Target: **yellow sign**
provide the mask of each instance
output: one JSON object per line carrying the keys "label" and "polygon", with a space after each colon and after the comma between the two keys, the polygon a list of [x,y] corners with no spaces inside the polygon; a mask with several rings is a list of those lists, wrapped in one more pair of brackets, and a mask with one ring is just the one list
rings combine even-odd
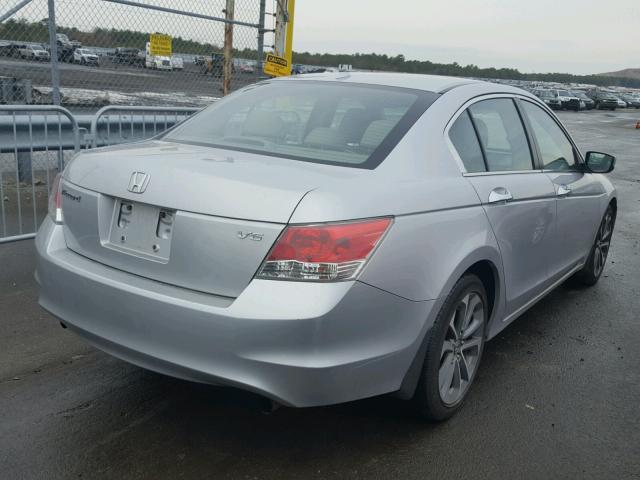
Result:
{"label": "yellow sign", "polygon": [[172,37],[168,35],[155,33],[150,35],[150,52],[149,52],[151,56],[165,56],[170,57],[172,54]]}
{"label": "yellow sign", "polygon": [[291,66],[289,61],[285,58],[281,57],[271,54],[267,54],[263,69],[264,73],[268,75],[275,76],[285,76],[290,75],[291,70]]}

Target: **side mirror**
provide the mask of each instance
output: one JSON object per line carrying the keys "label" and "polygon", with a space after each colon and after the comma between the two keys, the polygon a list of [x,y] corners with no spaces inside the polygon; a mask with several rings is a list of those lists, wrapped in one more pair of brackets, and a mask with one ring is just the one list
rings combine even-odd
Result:
{"label": "side mirror", "polygon": [[614,156],[608,154],[597,152],[590,151],[586,153],[586,157],[585,162],[588,170],[593,173],[607,173],[611,172],[614,168],[616,160]]}

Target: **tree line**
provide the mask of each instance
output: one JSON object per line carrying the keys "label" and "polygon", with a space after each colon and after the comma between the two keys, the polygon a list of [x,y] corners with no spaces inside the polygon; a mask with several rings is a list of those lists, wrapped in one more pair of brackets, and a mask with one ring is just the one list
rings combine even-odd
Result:
{"label": "tree line", "polygon": [[618,86],[632,88],[640,88],[640,80],[629,78],[594,75],[575,75],[567,73],[523,73],[516,69],[510,68],[481,68],[474,64],[462,65],[455,62],[449,64],[437,63],[429,61],[408,60],[402,55],[391,56],[373,53],[367,54],[358,53],[354,54],[324,54],[304,52],[305,53],[294,52],[293,57],[294,63],[323,66],[334,66],[342,64],[350,64],[355,69],[392,71],[397,72],[429,74],[494,79],[540,81],[564,83],[583,83],[604,86]]}
{"label": "tree line", "polygon": [[[617,86],[635,88],[640,88],[640,79],[594,75],[575,75],[567,73],[524,73],[512,68],[481,68],[473,64],[461,65],[456,62],[447,64],[416,60],[408,60],[402,55],[391,56],[384,54],[368,53],[340,54],[293,52],[293,61],[300,64],[331,67],[342,64],[352,65],[354,69],[417,73],[495,79],[541,81],[567,83],[584,83],[605,86]],[[130,30],[96,28],[91,31],[83,31],[76,28],[59,26],[58,32],[67,34],[71,39],[80,41],[84,45],[108,48],[124,47],[144,49],[150,33]],[[29,22],[23,19],[11,19],[0,25],[0,39],[44,43],[48,43],[48,32],[46,22]],[[173,50],[180,53],[200,55],[208,55],[222,50],[221,46],[177,37],[173,37]],[[257,50],[246,48],[241,50],[236,48],[233,54],[250,59],[257,59]]]}

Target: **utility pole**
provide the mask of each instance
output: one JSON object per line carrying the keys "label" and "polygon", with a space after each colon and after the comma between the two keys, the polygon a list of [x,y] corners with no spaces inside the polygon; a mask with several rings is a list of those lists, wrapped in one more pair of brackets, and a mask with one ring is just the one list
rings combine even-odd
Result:
{"label": "utility pole", "polygon": [[286,6],[287,0],[277,0],[276,3],[275,28],[274,49],[274,53],[278,56],[284,56],[285,51],[286,31],[286,27],[288,19],[287,16],[287,10]]}
{"label": "utility pole", "polygon": [[233,23],[231,23],[234,19],[235,0],[226,0],[225,14],[225,18],[228,22],[225,24],[224,45],[223,79],[223,86],[222,84],[223,95],[227,95],[231,90],[231,80],[233,72]]}
{"label": "utility pole", "polygon": [[295,0],[277,0],[277,4],[275,22],[275,32],[274,51],[275,55],[286,58],[288,65],[288,69],[285,75],[289,75],[291,71],[292,61],[293,22],[294,18]]}

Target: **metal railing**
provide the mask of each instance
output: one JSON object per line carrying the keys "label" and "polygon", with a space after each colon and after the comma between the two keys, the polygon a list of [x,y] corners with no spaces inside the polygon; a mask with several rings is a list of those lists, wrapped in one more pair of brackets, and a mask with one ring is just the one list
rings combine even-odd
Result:
{"label": "metal railing", "polygon": [[200,110],[199,108],[187,107],[155,107],[133,106],[106,106],[99,110],[92,118],[88,134],[84,136],[85,140],[92,148],[119,143],[123,143],[150,138],[170,128]]}
{"label": "metal railing", "polygon": [[[56,174],[64,168],[65,158],[65,151],[78,151],[80,130],[76,119],[67,109],[57,106],[0,105],[0,115],[4,113],[0,138],[0,243],[4,243],[33,237],[41,220],[46,214],[51,183]],[[71,144],[63,134],[63,129],[71,132]]]}
{"label": "metal railing", "polygon": [[64,169],[65,161],[71,156],[82,149],[139,141],[153,137],[182,121],[201,109],[188,107],[150,107],[112,106],[104,107],[93,115],[74,115],[68,110],[60,106],[0,105],[0,244],[34,237],[39,224],[47,213],[50,186],[56,174]]}

